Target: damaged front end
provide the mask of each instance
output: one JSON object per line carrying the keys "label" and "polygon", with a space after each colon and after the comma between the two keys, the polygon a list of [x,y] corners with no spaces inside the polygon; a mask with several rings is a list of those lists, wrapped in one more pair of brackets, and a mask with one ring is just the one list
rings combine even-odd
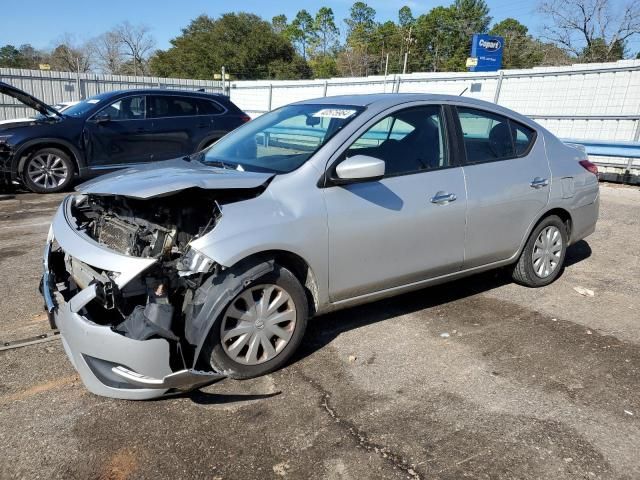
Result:
{"label": "damaged front end", "polygon": [[67,197],[54,218],[45,249],[42,291],[51,322],[60,330],[66,352],[88,389],[97,394],[118,398],[145,399],[157,397],[178,390],[191,389],[225,376],[212,370],[209,364],[201,366],[198,359],[203,340],[201,333],[205,321],[194,298],[202,298],[202,285],[209,285],[220,273],[221,267],[190,245],[192,241],[212,232],[222,213],[222,204],[257,196],[264,189],[214,190],[193,188],[152,199],[138,199],[120,195],[82,194]]}

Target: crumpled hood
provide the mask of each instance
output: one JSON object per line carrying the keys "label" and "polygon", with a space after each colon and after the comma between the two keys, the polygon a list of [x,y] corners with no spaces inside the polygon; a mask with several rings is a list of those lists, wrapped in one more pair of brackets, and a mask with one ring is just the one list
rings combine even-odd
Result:
{"label": "crumpled hood", "polygon": [[89,194],[119,195],[142,199],[146,199],[170,194],[190,188],[215,189],[245,189],[258,188],[268,182],[275,175],[265,173],[245,172],[208,166],[194,160],[190,161],[180,159],[153,163],[122,170],[96,178],[78,186],[76,190],[82,193]]}

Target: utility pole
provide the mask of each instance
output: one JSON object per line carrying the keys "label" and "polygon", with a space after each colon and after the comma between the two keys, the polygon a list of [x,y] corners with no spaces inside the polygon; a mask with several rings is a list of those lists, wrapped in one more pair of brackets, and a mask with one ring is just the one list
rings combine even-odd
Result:
{"label": "utility pole", "polygon": [[223,95],[227,95],[226,90],[226,81],[225,70],[225,66],[223,65],[221,69],[221,75],[223,91]]}
{"label": "utility pole", "polygon": [[411,27],[410,25],[409,34],[406,40],[407,42],[407,48],[404,57],[403,74],[405,74],[407,68],[408,58],[410,51],[411,45],[413,40],[411,34],[412,36],[412,26]]}
{"label": "utility pole", "polygon": [[76,84],[77,94],[76,96],[78,101],[82,100],[81,91],[80,69],[80,58],[78,55],[76,58],[76,64],[77,68],[76,75]]}
{"label": "utility pole", "polygon": [[385,69],[384,74],[384,84],[383,92],[386,93],[386,87],[388,70],[389,54],[388,52],[386,55]]}

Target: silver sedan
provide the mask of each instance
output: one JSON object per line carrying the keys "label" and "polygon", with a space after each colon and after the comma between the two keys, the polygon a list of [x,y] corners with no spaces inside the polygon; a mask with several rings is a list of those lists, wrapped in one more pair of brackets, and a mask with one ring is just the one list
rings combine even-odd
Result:
{"label": "silver sedan", "polygon": [[599,196],[597,170],[581,149],[564,144],[534,121],[497,105],[466,98],[420,94],[388,94],[321,98],[288,105],[253,120],[204,151],[185,158],[127,169],[88,182],[64,200],[54,219],[46,245],[42,289],[51,322],[60,329],[67,354],[90,391],[115,398],[144,399],[199,386],[221,377],[250,378],[281,368],[299,346],[309,317],[500,267],[511,268],[514,281],[530,287],[542,287],[554,281],[562,271],[567,246],[593,233],[598,216]]}

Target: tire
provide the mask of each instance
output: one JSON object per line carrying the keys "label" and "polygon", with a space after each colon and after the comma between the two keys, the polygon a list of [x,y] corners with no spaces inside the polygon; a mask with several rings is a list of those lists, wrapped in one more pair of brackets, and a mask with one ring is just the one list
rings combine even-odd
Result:
{"label": "tire", "polygon": [[565,223],[557,215],[551,215],[541,220],[532,232],[522,252],[518,261],[513,268],[512,277],[515,282],[522,285],[534,288],[545,286],[553,282],[562,273],[568,242],[568,235]]}
{"label": "tire", "polygon": [[[259,278],[243,289],[225,308],[222,314],[215,321],[204,345],[201,358],[217,371],[222,371],[228,376],[235,379],[248,379],[266,374],[282,367],[299,347],[306,329],[309,312],[308,302],[303,287],[295,276],[285,268],[275,264],[275,269]],[[275,309],[275,313],[263,316],[251,314],[247,308],[247,298],[255,301],[256,311],[259,311],[259,299],[264,298],[264,292],[270,292],[270,305],[274,306],[288,295],[286,302]],[[294,321],[277,322],[276,326],[280,327],[280,334],[291,332],[287,341],[275,335],[268,337],[272,331],[271,320],[290,318],[292,308]],[[253,361],[250,347],[255,344],[253,339],[261,335],[256,353],[257,364]],[[244,329],[251,328],[250,332],[236,337],[234,328]],[[271,344],[273,351],[267,351],[265,340]],[[242,312],[245,320],[237,320]],[[230,335],[223,342],[224,333]],[[242,347],[233,346],[242,344],[246,340]],[[285,296],[279,296],[283,291]]]}
{"label": "tire", "polygon": [[22,172],[23,181],[26,187],[33,192],[38,193],[53,193],[62,191],[68,187],[72,183],[75,170],[74,163],[67,153],[57,148],[43,148],[36,151],[29,156],[24,165]]}

